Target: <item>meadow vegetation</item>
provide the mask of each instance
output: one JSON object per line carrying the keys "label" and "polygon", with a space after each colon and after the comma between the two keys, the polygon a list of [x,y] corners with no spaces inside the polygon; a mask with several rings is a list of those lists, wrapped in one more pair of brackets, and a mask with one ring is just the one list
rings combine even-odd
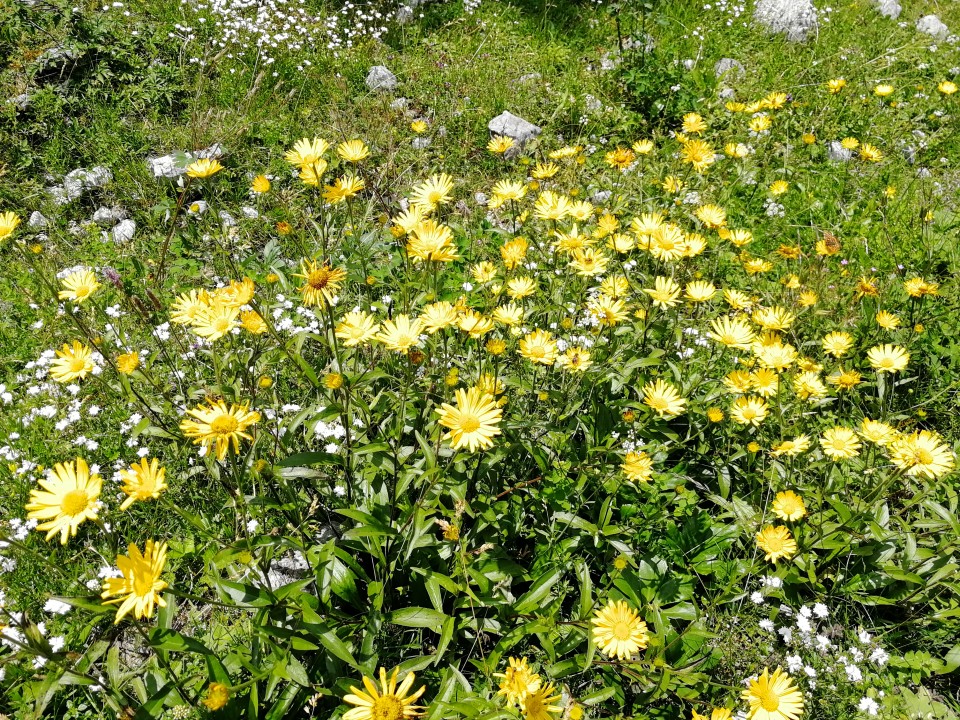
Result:
{"label": "meadow vegetation", "polygon": [[[821,10],[818,34],[793,44],[754,25],[751,3],[462,1],[410,7],[381,4],[144,2],[140,4],[8,3],[0,27],[0,207],[0,712],[9,718],[342,718],[346,720],[664,718],[775,720],[956,717],[960,707],[960,525],[956,467],[959,358],[957,215],[960,52],[955,35],[936,40],[916,30],[916,19],[935,11],[950,28],[960,24],[956,9],[918,0],[893,21],[864,0]],[[487,121],[507,110],[543,128],[524,141],[490,133]],[[365,80],[373,65],[395,73],[396,87],[371,91]],[[718,74],[723,57],[741,64]]]}

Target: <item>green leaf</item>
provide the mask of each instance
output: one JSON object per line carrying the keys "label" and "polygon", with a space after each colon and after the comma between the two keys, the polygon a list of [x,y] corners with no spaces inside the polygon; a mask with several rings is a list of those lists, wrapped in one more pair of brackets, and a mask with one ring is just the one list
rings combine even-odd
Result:
{"label": "green leaf", "polygon": [[564,574],[564,569],[557,567],[543,574],[532,584],[530,588],[514,605],[514,611],[519,614],[528,613],[540,608],[545,600],[550,594],[552,588]]}
{"label": "green leaf", "polygon": [[339,455],[323,452],[304,452],[291,455],[283,459],[275,464],[279,467],[305,467],[320,464],[343,465],[343,457]]}
{"label": "green leaf", "polygon": [[211,650],[198,640],[191,638],[171,629],[157,627],[149,632],[149,643],[154,649],[178,652],[188,652],[206,655],[213,654]]}
{"label": "green leaf", "polygon": [[385,620],[389,623],[406,627],[427,628],[439,633],[443,624],[449,617],[445,614],[430,608],[418,607],[410,607],[397,610],[387,614]]}

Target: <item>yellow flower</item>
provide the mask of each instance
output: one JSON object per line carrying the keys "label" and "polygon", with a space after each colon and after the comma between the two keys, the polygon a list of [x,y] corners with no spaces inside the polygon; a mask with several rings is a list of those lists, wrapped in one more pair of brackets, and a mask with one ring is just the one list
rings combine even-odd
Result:
{"label": "yellow flower", "polygon": [[68,299],[77,303],[81,303],[90,297],[100,286],[93,272],[89,270],[79,270],[64,277],[61,282],[62,288],[58,294],[58,298],[62,300]]}
{"label": "yellow flower", "polygon": [[191,324],[191,328],[194,333],[212,342],[224,337],[239,325],[238,320],[239,308],[220,304],[216,304],[212,307],[202,309],[196,316]]}
{"label": "yellow flower", "polygon": [[860,144],[858,139],[851,137],[846,137],[841,140],[841,146],[848,150],[856,150]]}
{"label": "yellow flower", "polygon": [[502,678],[497,694],[502,695],[512,704],[520,705],[529,693],[536,692],[540,685],[541,680],[538,674],[533,672],[525,658],[519,658],[509,657],[507,667],[503,673],[493,673],[494,677]]}
{"label": "yellow flower", "polygon": [[461,331],[468,333],[473,339],[478,339],[494,328],[494,323],[492,319],[484,316],[480,313],[472,309],[464,312],[460,315],[457,321],[457,325]]}
{"label": "yellow flower", "polygon": [[891,461],[907,475],[930,479],[937,479],[951,472],[956,464],[953,453],[937,434],[926,430],[922,430],[893,440],[889,449]]}
{"label": "yellow flower", "polygon": [[255,291],[255,283],[251,278],[246,277],[241,281],[233,281],[225,287],[218,289],[214,294],[213,301],[225,305],[238,308],[249,303],[253,298]]}
{"label": "yellow flower", "polygon": [[813,291],[808,289],[803,291],[799,294],[797,302],[802,307],[810,307],[814,305],[818,302],[818,295]]}
{"label": "yellow flower", "polygon": [[55,351],[58,359],[51,362],[50,373],[56,381],[64,384],[75,380],[85,378],[94,368],[94,363],[92,359],[92,349],[75,340],[72,345],[64,344],[61,350]]}
{"label": "yellow flower", "polygon": [[777,457],[783,455],[790,457],[796,456],[810,448],[810,438],[806,435],[801,435],[791,440],[785,440],[780,442],[771,449],[771,455]]}
{"label": "yellow flower", "polygon": [[506,350],[506,345],[504,341],[497,338],[493,338],[486,343],[485,348],[488,353],[495,356],[501,355]]}
{"label": "yellow flower", "polygon": [[134,463],[130,468],[120,471],[120,476],[124,483],[122,489],[127,496],[119,509],[125,510],[138,500],[144,502],[151,499],[157,499],[164,490],[168,487],[165,481],[166,469],[159,465],[159,460],[155,458],[149,463],[146,458],[142,458],[140,463]]}
{"label": "yellow flower", "polygon": [[697,134],[706,130],[708,126],[701,116],[696,113],[692,112],[684,115],[682,119],[682,132],[690,134]]}
{"label": "yellow flower", "polygon": [[370,156],[370,151],[364,141],[359,139],[341,142],[336,148],[336,152],[339,157],[345,161],[355,164],[359,163],[366,159]]}
{"label": "yellow flower", "polygon": [[252,191],[257,194],[264,194],[270,191],[271,187],[271,181],[264,175],[260,174],[253,178],[251,187]]}
{"label": "yellow flower", "polygon": [[708,419],[711,423],[719,423],[723,421],[725,417],[723,410],[717,407],[712,407],[707,410],[706,415]]}
{"label": "yellow flower", "polygon": [[883,159],[883,153],[876,147],[867,143],[860,146],[859,153],[860,158],[869,162],[878,162]]}
{"label": "yellow flower", "polygon": [[692,166],[696,172],[701,173],[707,169],[717,159],[711,146],[702,140],[689,140],[681,145],[680,157],[683,162]]}
{"label": "yellow flower", "polygon": [[455,392],[456,407],[444,402],[435,412],[439,415],[438,424],[450,430],[443,437],[451,442],[452,449],[457,450],[467,447],[471,453],[479,449],[487,449],[493,446],[493,437],[502,434],[499,426],[503,411],[498,407],[494,396],[475,387],[464,390],[460,389]]}
{"label": "yellow flower", "polygon": [[835,386],[840,390],[849,390],[860,384],[862,377],[858,371],[851,369],[845,369],[841,366],[833,373],[827,377],[827,382]]}
{"label": "yellow flower", "polygon": [[545,163],[538,163],[531,172],[532,177],[538,180],[543,180],[551,178],[559,172],[560,168],[556,163],[550,162]]}
{"label": "yellow flower", "polygon": [[428,125],[426,121],[421,119],[413,121],[410,125],[410,128],[414,133],[419,134],[425,133],[428,129]]}
{"label": "yellow flower", "polygon": [[823,348],[826,353],[838,358],[844,356],[853,344],[853,339],[847,332],[832,332],[824,336],[821,342]]}
{"label": "yellow flower", "polygon": [[186,173],[190,177],[203,179],[212,176],[225,168],[215,159],[201,158],[187,166]]}
{"label": "yellow flower", "polygon": [[459,311],[454,305],[446,301],[435,302],[424,307],[421,317],[426,331],[431,335],[445,328],[456,324],[459,316]]}
{"label": "yellow flower", "polygon": [[796,720],[802,715],[804,707],[803,695],[793,682],[791,678],[778,667],[771,675],[766,667],[758,680],[750,680],[750,687],[741,694],[743,698],[750,706],[747,715],[747,720]]}
{"label": "yellow flower", "polygon": [[807,145],[811,145],[816,142],[816,138],[815,134],[811,133],[804,133],[801,137],[802,142]]}
{"label": "yellow flower", "polygon": [[605,162],[616,169],[624,170],[630,167],[636,160],[636,155],[632,149],[619,147],[618,148],[605,154]]}
{"label": "yellow flower", "polygon": [[217,461],[224,461],[231,444],[235,453],[239,453],[239,439],[253,440],[252,436],[245,431],[260,420],[260,413],[250,410],[247,404],[240,405],[232,404],[228,407],[222,399],[187,410],[187,414],[195,419],[184,418],[179,427],[186,437],[194,439],[194,444],[200,444],[205,448],[215,447]]}
{"label": "yellow flower", "polygon": [[549,331],[537,329],[524,337],[519,344],[519,351],[520,355],[536,364],[553,365],[556,360],[558,353],[557,343]]}
{"label": "yellow flower", "polygon": [[833,80],[828,81],[826,86],[830,94],[839,94],[846,85],[846,80],[843,78],[831,79]]}
{"label": "yellow flower", "polygon": [[898,328],[901,323],[900,318],[894,314],[887,311],[881,310],[875,315],[875,320],[880,328],[891,330]]}
{"label": "yellow flower", "polygon": [[569,347],[564,353],[557,358],[556,365],[568,371],[584,373],[592,364],[591,354],[588,350],[576,347]]}
{"label": "yellow flower", "polygon": [[15,213],[7,211],[9,212],[0,213],[0,240],[4,240],[11,235],[20,223],[21,219]]}
{"label": "yellow flower", "polygon": [[507,269],[513,269],[524,260],[528,247],[528,243],[526,239],[522,237],[517,237],[501,246],[500,251],[501,257]]}
{"label": "yellow flower", "polygon": [[754,133],[759,134],[766,132],[772,125],[772,120],[767,114],[760,114],[751,118],[748,124],[749,129]]}
{"label": "yellow flower", "polygon": [[696,303],[706,302],[712,299],[717,293],[717,289],[710,281],[692,281],[685,287],[684,297],[691,302]]}
{"label": "yellow flower", "polygon": [[330,390],[337,390],[343,386],[344,378],[340,373],[330,372],[325,375],[323,379],[324,388],[325,387]]}
{"label": "yellow flower", "polygon": [[453,178],[445,172],[433,175],[412,189],[410,199],[411,203],[433,210],[439,206],[448,203],[451,198],[454,185]]}
{"label": "yellow flower", "polygon": [[571,210],[571,202],[567,196],[549,191],[544,191],[538,197],[534,206],[534,214],[538,219],[556,221],[560,220],[569,215]]}
{"label": "yellow flower", "polygon": [[183,293],[179,295],[171,307],[172,312],[170,318],[172,322],[179,324],[192,324],[202,311],[210,307],[210,295],[205,291],[192,290],[188,293]]}
{"label": "yellow flower", "polygon": [[505,153],[515,146],[515,141],[509,137],[496,135],[490,139],[486,147],[488,151],[494,154],[501,155]]}
{"label": "yellow flower", "polygon": [[561,694],[555,694],[555,685],[549,684],[527,694],[522,702],[521,707],[524,720],[556,720],[555,715],[563,711],[563,706],[558,704],[561,700]]}
{"label": "yellow flower", "polygon": [[705,226],[711,229],[716,229],[726,225],[727,217],[726,211],[721,207],[713,204],[709,204],[697,208],[695,215]]}
{"label": "yellow flower", "polygon": [[765,553],[765,560],[775,563],[781,559],[790,559],[797,551],[797,545],[790,532],[785,526],[773,526],[767,525],[756,536],[757,545]]}
{"label": "yellow flower", "polygon": [[954,82],[947,80],[943,80],[938,85],[938,91],[943,94],[948,96],[957,93],[958,87]]}
{"label": "yellow flower", "polygon": [[835,460],[847,459],[858,456],[861,444],[853,430],[843,427],[834,427],[824,432],[820,439],[820,443],[824,453],[829,457]]}
{"label": "yellow flower", "polygon": [[138,353],[134,351],[121,355],[116,358],[116,363],[118,372],[125,375],[130,375],[140,366],[140,359]]}
{"label": "yellow flower", "polygon": [[745,321],[727,316],[722,316],[714,319],[711,323],[712,332],[707,333],[707,337],[725,346],[740,349],[749,349],[755,338],[755,334],[751,328]]}
{"label": "yellow flower", "polygon": [[643,402],[650,407],[662,418],[668,419],[685,413],[686,401],[675,387],[661,379],[645,384],[642,390],[644,397]]}
{"label": "yellow flower", "polygon": [[643,482],[649,481],[652,475],[653,467],[653,459],[644,451],[637,452],[628,452],[621,466],[621,469],[626,477],[632,481]]}
{"label": "yellow flower", "polygon": [[75,536],[79,525],[86,520],[97,520],[100,505],[99,498],[102,486],[101,477],[97,474],[91,475],[86,461],[78,457],[75,461],[57,463],[45,478],[37,481],[41,489],[31,490],[29,501],[26,506],[29,519],[45,521],[37,526],[37,531],[47,531],[46,541],[59,533],[61,544],[66,545],[69,536]]}
{"label": "yellow flower", "polygon": [[622,600],[618,601],[610,600],[604,608],[597,610],[591,621],[593,627],[592,634],[598,648],[609,657],[627,661],[639,650],[646,649],[648,642],[648,633],[646,624],[635,610]]}
{"label": "yellow flower", "polygon": [[882,446],[886,446],[895,440],[898,434],[896,430],[886,423],[879,421],[875,421],[865,417],[862,421],[859,432],[862,437],[869,442]]}
{"label": "yellow flower", "polygon": [[677,304],[681,289],[680,285],[670,278],[659,276],[655,278],[654,289],[649,289],[645,288],[644,292],[650,296],[654,305],[665,309]]}
{"label": "yellow flower", "polygon": [[578,275],[586,277],[594,277],[603,273],[609,262],[609,257],[601,251],[590,247],[574,250],[570,262],[570,266],[576,270]]}
{"label": "yellow flower", "polygon": [[229,701],[230,694],[229,689],[226,685],[216,682],[209,683],[205,699],[201,702],[209,711],[216,711],[221,709],[226,706]]}
{"label": "yellow flower", "polygon": [[325,186],[322,196],[328,203],[335,205],[350,199],[360,193],[365,187],[364,181],[356,176],[344,175],[334,181],[334,184]]}
{"label": "yellow flower", "polygon": [[300,180],[305,184],[310,186],[317,187],[322,183],[322,176],[326,169],[327,163],[325,160],[321,159],[309,165],[301,166],[299,176]]}
{"label": "yellow flower", "polygon": [[291,164],[302,168],[306,166],[312,166],[322,164],[322,168],[316,171],[318,174],[323,172],[326,166],[326,161],[321,158],[331,146],[326,140],[315,136],[313,139],[303,138],[297,141],[294,145],[293,149],[286,152],[285,157],[286,161]]}
{"label": "yellow flower", "polygon": [[654,149],[654,144],[652,140],[647,139],[643,139],[635,142],[632,146],[634,152],[639,155],[646,155],[651,153]]}
{"label": "yellow flower", "polygon": [[453,241],[452,228],[431,219],[423,219],[410,233],[407,246],[407,253],[416,260],[443,262],[451,262],[459,257],[456,245]]}
{"label": "yellow flower", "polygon": [[777,180],[772,183],[769,187],[769,191],[772,195],[777,196],[785,194],[789,189],[789,182],[782,180]]}
{"label": "yellow flower", "polygon": [[748,397],[737,398],[730,410],[730,417],[739,424],[744,425],[759,426],[767,416],[769,407],[765,401],[759,397]]}
{"label": "yellow flower", "polygon": [[266,323],[257,311],[249,310],[241,312],[240,317],[241,326],[250,333],[255,335],[259,335],[267,333],[269,329]]}
{"label": "yellow flower", "polygon": [[101,599],[106,600],[105,605],[119,604],[115,621],[115,625],[126,615],[132,611],[136,619],[153,618],[154,606],[165,607],[166,603],[160,594],[169,584],[159,579],[166,563],[167,544],[148,540],[142,554],[136,544],[131,543],[128,547],[128,555],[118,555],[116,565],[122,577],[105,579]]}
{"label": "yellow flower", "polygon": [[910,353],[904,348],[900,346],[889,344],[875,346],[867,352],[867,358],[873,368],[880,372],[895,373],[903,370],[907,367],[910,357]]}
{"label": "yellow flower", "polygon": [[411,348],[419,344],[419,337],[425,329],[423,321],[419,318],[411,319],[407,314],[399,314],[392,320],[385,320],[375,338],[389,349],[398,352],[406,353]]}
{"label": "yellow flower", "polygon": [[422,716],[424,708],[414,704],[426,690],[425,685],[410,695],[415,679],[413,671],[407,674],[401,684],[397,686],[399,668],[395,668],[388,678],[385,668],[380,668],[379,677],[379,688],[374,680],[365,676],[362,679],[366,693],[354,686],[349,687],[351,692],[344,697],[344,702],[354,706],[342,715],[343,720],[400,720]]}
{"label": "yellow flower", "polygon": [[775,497],[771,507],[775,515],[779,518],[786,521],[795,521],[803,518],[807,513],[803,499],[791,490],[779,492]]}
{"label": "yellow flower", "polygon": [[329,263],[318,264],[315,260],[303,260],[301,264],[302,272],[293,276],[305,279],[305,283],[300,289],[303,296],[303,303],[307,306],[325,306],[334,300],[342,282],[346,276],[346,271],[339,268],[332,268]]}
{"label": "yellow flower", "polygon": [[894,92],[894,86],[890,84],[877,84],[874,89],[874,95],[880,97],[886,97]]}

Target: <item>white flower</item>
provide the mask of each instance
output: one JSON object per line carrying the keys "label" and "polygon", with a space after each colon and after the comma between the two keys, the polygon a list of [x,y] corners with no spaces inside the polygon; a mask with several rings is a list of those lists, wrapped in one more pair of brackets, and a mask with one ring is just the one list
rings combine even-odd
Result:
{"label": "white flower", "polygon": [[821,603],[816,603],[813,607],[813,613],[816,617],[821,618],[825,618],[829,616],[829,609],[825,604]]}
{"label": "white flower", "polygon": [[863,678],[861,670],[855,665],[846,665],[844,669],[848,679],[852,682],[857,683],[861,682]]}
{"label": "white flower", "polygon": [[63,615],[68,614],[73,607],[67,603],[61,601],[51,597],[45,604],[43,608],[45,612],[54,614]]}
{"label": "white flower", "polygon": [[878,715],[879,705],[873,698],[867,697],[863,697],[858,704],[858,710],[872,716]]}
{"label": "white flower", "polygon": [[764,604],[765,600],[761,592],[756,591],[751,594],[750,598],[753,603],[757,605],[761,605]]}
{"label": "white flower", "polygon": [[785,657],[789,672],[794,674],[800,671],[803,666],[803,662],[799,655],[789,655]]}

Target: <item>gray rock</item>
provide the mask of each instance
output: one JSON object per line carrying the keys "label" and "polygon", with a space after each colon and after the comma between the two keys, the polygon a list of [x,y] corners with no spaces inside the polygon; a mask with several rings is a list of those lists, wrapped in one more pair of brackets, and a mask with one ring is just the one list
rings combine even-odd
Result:
{"label": "gray rock", "polygon": [[754,20],[767,28],[770,33],[781,33],[785,35],[787,40],[793,42],[803,42],[812,34],[816,33],[818,27],[817,10],[810,0],[757,0],[754,12]]}
{"label": "gray rock", "polygon": [[876,8],[882,16],[892,19],[897,19],[902,12],[902,8],[899,0],[874,0]]}
{"label": "gray rock", "polygon": [[608,201],[612,195],[612,191],[608,190],[601,190],[603,191],[598,191],[591,196],[590,201],[595,205],[602,205]]}
{"label": "gray rock", "polygon": [[225,210],[221,210],[218,215],[224,227],[230,228],[236,226],[237,222],[235,218],[229,212]]}
{"label": "gray rock", "polygon": [[411,144],[414,149],[424,149],[428,147],[432,144],[432,139],[429,137],[418,137],[413,139]]}
{"label": "gray rock", "polygon": [[406,110],[409,104],[409,100],[404,97],[400,97],[393,100],[390,104],[390,108],[394,110]]}
{"label": "gray rock", "polygon": [[219,143],[215,143],[207,148],[193,152],[179,151],[163,156],[147,158],[146,163],[148,168],[153,174],[155,178],[177,179],[185,173],[188,166],[196,160],[202,158],[212,159],[222,157],[226,152],[224,147]]}
{"label": "gray rock", "polygon": [[518,78],[518,83],[525,84],[533,82],[538,81],[542,78],[541,74],[536,72],[532,73],[526,74]]}
{"label": "gray rock", "polygon": [[46,188],[46,192],[51,201],[58,206],[66,205],[70,200],[63,186],[50,186]]}
{"label": "gray rock", "polygon": [[92,218],[93,222],[104,227],[115,225],[126,218],[126,212],[123,208],[115,207],[109,207],[103,206],[96,210]]}
{"label": "gray rock", "polygon": [[916,148],[911,145],[903,147],[902,154],[905,160],[910,164],[915,164],[916,160]]}
{"label": "gray rock", "polygon": [[520,144],[522,144],[540,134],[541,128],[507,111],[505,111],[488,122],[488,129],[494,135],[500,135],[512,138]]}
{"label": "gray rock", "polygon": [[389,92],[397,88],[398,82],[397,77],[385,66],[379,65],[371,67],[366,77],[365,82],[366,86],[372,91],[385,92]]}
{"label": "gray rock", "polygon": [[61,73],[78,59],[80,54],[73,48],[58,46],[47,49],[37,57],[36,64],[42,71],[49,72]]}
{"label": "gray rock", "polygon": [[113,179],[113,175],[109,169],[103,166],[97,166],[90,169],[78,168],[70,172],[64,177],[62,189],[67,202],[78,198],[91,189],[103,187]]}
{"label": "gray rock", "polygon": [[844,148],[839,141],[831,141],[828,145],[827,151],[829,159],[836,162],[847,162],[851,160],[853,156],[853,151]]}
{"label": "gray rock", "polygon": [[118,223],[110,232],[110,236],[113,241],[118,244],[125,244],[132,240],[136,231],[136,223],[130,219],[125,219]]}
{"label": "gray rock", "polygon": [[746,71],[744,66],[739,60],[728,58],[722,58],[715,64],[714,71],[717,78],[725,78],[730,81],[736,80],[743,77]]}
{"label": "gray rock", "polygon": [[917,173],[918,178],[928,178],[932,176],[931,171],[927,168],[920,168]]}
{"label": "gray rock", "polygon": [[47,227],[49,223],[48,219],[38,211],[34,211],[30,216],[27,223],[30,228],[39,229]]}
{"label": "gray rock", "polygon": [[947,39],[949,33],[949,29],[940,19],[937,15],[931,14],[922,17],[917,21],[916,28],[918,31],[929,35],[939,40]]}
{"label": "gray rock", "polygon": [[241,206],[241,212],[245,218],[255,219],[259,218],[259,214],[257,210],[250,206]]}
{"label": "gray rock", "polygon": [[481,206],[486,206],[489,201],[489,198],[486,193],[478,192],[474,194],[474,199],[477,204]]}
{"label": "gray rock", "polygon": [[718,96],[720,100],[727,100],[732,99],[736,95],[735,91],[731,88],[723,88],[718,92]]}
{"label": "gray rock", "polygon": [[7,100],[8,104],[14,105],[17,110],[22,112],[28,110],[32,102],[32,95],[28,93],[23,93]]}

